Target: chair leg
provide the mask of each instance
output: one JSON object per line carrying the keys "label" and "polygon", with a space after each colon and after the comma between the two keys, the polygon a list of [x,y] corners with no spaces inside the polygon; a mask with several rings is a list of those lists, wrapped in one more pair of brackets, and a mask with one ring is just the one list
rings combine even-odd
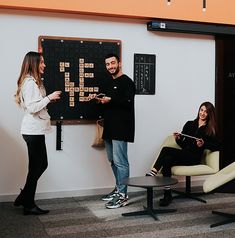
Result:
{"label": "chair leg", "polygon": [[215,214],[228,218],[220,222],[212,224],[213,225],[210,225],[211,228],[226,224],[232,223],[235,222],[235,214],[231,214],[217,211],[212,211],[212,214]]}
{"label": "chair leg", "polygon": [[185,190],[184,192],[176,190],[173,190],[173,192],[177,194],[177,195],[172,198],[174,199],[185,198],[189,198],[195,200],[205,203],[207,203],[206,200],[199,198],[198,196],[204,195],[204,193],[203,192],[199,193],[192,193],[191,190],[191,178],[190,176],[186,176],[186,185]]}

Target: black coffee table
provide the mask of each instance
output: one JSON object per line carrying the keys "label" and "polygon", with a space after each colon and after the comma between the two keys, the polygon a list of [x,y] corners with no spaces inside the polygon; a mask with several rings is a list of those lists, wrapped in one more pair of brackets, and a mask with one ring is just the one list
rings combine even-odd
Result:
{"label": "black coffee table", "polygon": [[174,212],[177,210],[175,209],[153,209],[153,188],[156,187],[162,187],[177,184],[178,180],[174,178],[155,176],[144,176],[142,177],[135,177],[129,178],[123,181],[123,184],[130,186],[137,187],[139,187],[147,189],[147,206],[148,207],[144,206],[144,210],[134,212],[124,213],[121,215],[126,216],[149,215],[153,217],[156,221],[157,219],[158,221],[157,214],[164,213]]}

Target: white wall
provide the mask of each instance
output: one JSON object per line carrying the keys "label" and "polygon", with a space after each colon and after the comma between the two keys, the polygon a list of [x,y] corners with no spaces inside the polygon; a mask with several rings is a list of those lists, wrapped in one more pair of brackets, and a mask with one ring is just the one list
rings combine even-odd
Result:
{"label": "white wall", "polygon": [[[160,33],[148,32],[145,23],[136,23],[129,20],[59,14],[0,10],[0,27],[1,31],[0,42],[0,106],[1,110],[0,123],[0,199],[6,200],[19,192],[19,188],[23,186],[27,170],[27,153],[25,144],[19,132],[20,125],[23,114],[19,108],[15,105],[13,97],[16,87],[16,82],[24,55],[31,50],[37,51],[39,35],[89,38],[112,39],[118,39],[122,41],[123,51],[123,71],[133,79],[133,53],[145,53],[156,54],[157,58],[156,83],[156,95],[136,95],[136,130],[135,143],[129,145],[129,157],[131,172],[131,176],[137,176],[144,175],[149,169],[153,161],[155,153],[165,136],[175,131],[180,131],[183,125],[187,120],[195,118],[200,102],[207,100],[214,102],[215,72],[215,43],[213,37],[170,33]],[[62,151],[56,151],[55,144],[55,131],[47,137],[47,144],[49,163],[49,167],[39,181],[37,192],[43,197],[52,197],[70,195],[93,194],[102,192],[106,188],[113,186],[114,180],[104,150],[97,150],[91,147],[95,132],[95,125],[75,125],[73,126],[63,126],[62,130],[63,138]]]}

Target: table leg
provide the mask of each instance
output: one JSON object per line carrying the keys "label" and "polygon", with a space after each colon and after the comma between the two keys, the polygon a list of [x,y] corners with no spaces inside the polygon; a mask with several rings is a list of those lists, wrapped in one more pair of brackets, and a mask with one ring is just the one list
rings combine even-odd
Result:
{"label": "table leg", "polygon": [[147,207],[144,206],[144,210],[140,211],[125,213],[121,214],[124,216],[131,216],[144,215],[148,215],[152,216],[155,220],[158,220],[157,214],[164,213],[174,212],[177,210],[175,209],[153,209],[153,189],[152,187],[148,187],[147,190]]}

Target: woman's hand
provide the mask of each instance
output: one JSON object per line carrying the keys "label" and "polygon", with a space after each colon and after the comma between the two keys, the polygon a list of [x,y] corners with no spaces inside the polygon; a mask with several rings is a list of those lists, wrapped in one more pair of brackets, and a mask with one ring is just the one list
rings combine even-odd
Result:
{"label": "woman's hand", "polygon": [[198,139],[197,138],[196,143],[198,147],[202,147],[204,144],[204,140],[202,139]]}
{"label": "woman's hand", "polygon": [[51,101],[60,99],[60,96],[62,92],[60,91],[54,91],[54,92],[50,94],[47,96],[49,99]]}
{"label": "woman's hand", "polygon": [[180,133],[176,132],[174,132],[173,135],[175,139],[180,139]]}

